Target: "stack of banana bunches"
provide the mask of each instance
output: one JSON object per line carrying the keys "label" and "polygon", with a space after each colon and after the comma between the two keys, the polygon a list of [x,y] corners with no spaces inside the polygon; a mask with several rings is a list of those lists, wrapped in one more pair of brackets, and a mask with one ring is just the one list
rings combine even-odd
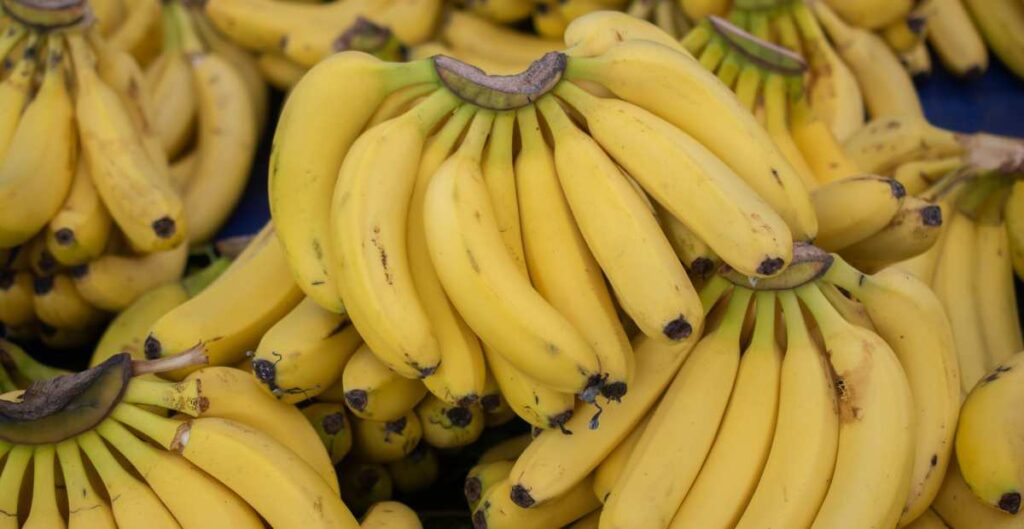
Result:
{"label": "stack of banana bunches", "polygon": [[[1014,276],[1024,272],[1024,141],[1006,137],[946,130],[926,120],[911,77],[930,70],[928,46],[957,75],[976,76],[988,67],[986,40],[1003,62],[1024,74],[1024,4],[1017,0],[464,0],[205,0],[2,1],[0,43],[0,324],[0,529],[32,528],[521,529],[1022,529],[1024,357]],[[266,164],[271,220],[238,251],[185,273],[188,252],[214,241],[242,193],[267,116],[267,84],[287,92]],[[93,352],[85,370],[70,373],[38,361],[60,346]],[[455,513],[446,498],[462,495],[467,505]]]}

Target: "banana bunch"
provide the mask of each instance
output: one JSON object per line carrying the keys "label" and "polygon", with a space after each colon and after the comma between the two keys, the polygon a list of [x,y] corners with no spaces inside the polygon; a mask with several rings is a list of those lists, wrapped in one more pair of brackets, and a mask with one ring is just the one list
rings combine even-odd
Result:
{"label": "banana bunch", "polygon": [[575,433],[568,437],[550,429],[539,434],[514,458],[480,461],[467,478],[466,493],[477,527],[560,527],[597,510],[579,522],[580,527],[648,528],[727,527],[904,527],[925,514],[939,492],[952,454],[960,397],[960,383],[954,337],[941,304],[925,283],[893,267],[868,276],[838,257],[810,248],[800,250],[801,258],[779,277],[757,282],[733,274],[711,276],[700,293],[708,317],[703,336],[686,354],[672,354],[648,337],[637,338],[635,388],[618,405],[604,410],[598,429],[589,428],[580,412],[565,425]]}
{"label": "banana bunch", "polygon": [[339,497],[337,477],[319,438],[299,411],[266,395],[247,373],[223,366],[198,370],[180,384],[151,378],[151,374],[204,362],[198,349],[176,357],[151,362],[133,361],[127,353],[115,355],[88,371],[37,382],[24,391],[5,393],[0,406],[5,422],[0,431],[0,447],[6,455],[0,475],[0,501],[10,527],[35,528],[78,527],[155,527],[178,528],[241,527],[262,528],[265,523],[278,528],[358,528],[358,523]]}
{"label": "banana bunch", "polygon": [[[658,218],[668,219],[738,272],[761,278],[779,274],[791,261],[793,240],[813,237],[817,226],[810,199],[797,175],[758,124],[717,80],[683,53],[641,38],[621,39],[623,19],[658,29],[622,13],[600,12],[578,18],[565,33],[569,52],[548,53],[519,76],[493,77],[449,57],[392,64],[358,52],[340,53],[314,67],[293,90],[282,113],[270,165],[271,207],[277,234],[311,312],[322,306],[314,342],[351,323],[364,342],[343,367],[342,390],[353,413],[373,408],[372,387],[353,396],[346,372],[360,365],[363,381],[398,379],[390,412],[404,412],[422,396],[422,385],[432,394],[419,404],[419,413],[446,414],[451,423],[465,422],[482,407],[490,376],[497,390],[489,406],[496,422],[511,410],[536,428],[562,427],[573,413],[575,394],[592,403],[599,394],[614,402],[632,388],[634,353],[619,313],[655,344],[684,348],[699,335],[703,318],[697,293]],[[261,345],[252,369],[271,391],[287,399],[304,400],[312,388],[326,388],[345,359],[335,353],[316,374],[282,381],[282,372],[298,373],[286,347]],[[194,344],[194,338],[164,350],[174,353]],[[695,95],[685,102],[670,95],[683,91]],[[424,438],[430,442],[430,422],[424,421]],[[384,412],[384,421],[401,416]]]}

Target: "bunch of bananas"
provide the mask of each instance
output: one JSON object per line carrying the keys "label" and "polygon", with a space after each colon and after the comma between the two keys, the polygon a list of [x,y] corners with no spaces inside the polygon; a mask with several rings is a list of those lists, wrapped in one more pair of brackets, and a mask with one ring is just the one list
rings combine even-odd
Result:
{"label": "bunch of bananas", "polygon": [[[230,368],[205,368],[178,384],[160,380],[151,373],[203,362],[197,349],[176,358],[147,363],[134,361],[126,353],[115,355],[92,369],[35,383],[26,390],[5,394],[1,404],[3,419],[0,447],[6,456],[0,474],[0,501],[9,526],[32,528],[81,527],[165,527],[169,528],[264,527],[264,521],[277,528],[358,527],[356,520],[338,497],[338,485],[333,466],[317,435],[299,411],[266,395],[246,373]],[[27,486],[21,503],[17,491]]]}

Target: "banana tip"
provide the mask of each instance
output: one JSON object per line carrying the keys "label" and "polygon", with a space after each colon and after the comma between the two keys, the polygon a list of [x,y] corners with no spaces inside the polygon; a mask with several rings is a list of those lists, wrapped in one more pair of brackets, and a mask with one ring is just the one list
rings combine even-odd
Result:
{"label": "banana tip", "polygon": [[528,508],[534,505],[535,501],[532,497],[527,489],[520,484],[516,484],[511,488],[510,497],[515,504],[523,508]]}

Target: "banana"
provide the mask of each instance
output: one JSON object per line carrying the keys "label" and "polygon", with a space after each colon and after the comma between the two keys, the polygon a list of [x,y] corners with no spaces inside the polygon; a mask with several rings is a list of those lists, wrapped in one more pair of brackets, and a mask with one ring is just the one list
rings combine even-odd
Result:
{"label": "banana", "polygon": [[[517,415],[532,426],[540,429],[555,428],[561,429],[574,413],[574,394],[556,391],[524,374],[497,352],[484,346],[484,352],[489,372],[493,374],[496,383],[500,390],[501,397]],[[486,406],[488,402],[481,397],[481,404]]]}
{"label": "banana", "polygon": [[975,224],[975,286],[976,305],[989,361],[988,367],[1004,362],[1012,355],[1024,349],[1015,292],[1013,266],[1011,261],[1008,235],[1002,210],[1005,199],[1000,193],[988,199],[981,211]]}
{"label": "banana", "polygon": [[598,385],[600,381],[597,357],[578,331],[539,294],[521,272],[505,246],[482,174],[480,157],[493,119],[493,112],[478,112],[461,146],[434,174],[425,196],[424,223],[428,245],[439,278],[453,304],[473,331],[486,343],[524,373],[555,390],[576,393]]}
{"label": "banana", "polygon": [[228,60],[214,53],[192,54],[189,58],[198,110],[197,147],[198,159],[182,196],[185,217],[189,226],[188,239],[192,246],[210,241],[227,220],[245,189],[257,145],[258,124],[252,110],[252,104],[243,77]]}
{"label": "banana", "polygon": [[910,117],[888,117],[873,120],[860,129],[844,143],[844,149],[858,168],[866,172],[876,174],[887,174],[903,163],[918,160],[934,160],[964,153],[963,138],[957,134],[934,126],[922,119]]}
{"label": "banana", "polygon": [[[329,246],[331,198],[343,159],[376,109],[388,94],[404,86],[437,81],[431,62],[389,63],[359,52],[344,52],[324,61],[310,71],[291,93],[282,111],[274,139],[268,177],[270,209],[289,263],[298,284],[304,293],[332,312],[343,312],[336,279],[336,266]],[[216,20],[214,13],[219,2],[211,2],[206,11]],[[328,103],[332,101],[346,101],[345,105]],[[359,79],[359,83],[350,83],[350,79]]]}
{"label": "banana", "polygon": [[[164,36],[175,35],[179,42],[164,45],[165,49],[158,74],[148,88],[151,100],[160,103],[153,106],[153,127],[168,158],[173,159],[178,156],[192,139],[196,130],[197,118],[200,114],[198,99],[193,80],[193,71],[190,58],[182,47],[181,37],[175,34],[181,32],[180,28],[171,27],[165,22]],[[165,5],[163,9],[168,12],[175,9],[169,5]],[[169,24],[177,24],[172,18]],[[165,18],[175,16],[164,14]]]}
{"label": "banana", "polygon": [[366,512],[374,503],[391,500],[393,493],[393,482],[385,466],[377,464],[356,462],[352,460],[346,460],[340,467],[339,477],[341,484],[341,493],[342,499],[353,512]]}
{"label": "banana", "polygon": [[592,418],[582,403],[564,427],[574,434],[569,436],[555,430],[547,430],[538,435],[517,460],[510,474],[512,501],[523,508],[534,508],[564,494],[586,478],[637,426],[656,402],[694,346],[696,339],[679,344],[664,344],[655,339],[642,337],[636,343],[637,366],[633,388],[623,401],[609,407]]}
{"label": "banana", "polygon": [[3,469],[0,473],[0,509],[4,514],[0,519],[0,527],[7,529],[15,529],[19,528],[18,519],[19,510],[23,507],[19,506],[19,497],[24,481],[27,468],[32,459],[33,447],[29,445],[19,445],[13,446],[4,442],[0,451],[7,455]]}
{"label": "banana", "polygon": [[498,483],[506,481],[514,464],[514,460],[499,460],[488,462],[480,462],[470,469],[464,482],[464,494],[471,512],[476,510],[484,496]]}
{"label": "banana", "polygon": [[832,265],[825,279],[832,281],[858,298],[865,308],[880,336],[890,344],[904,368],[913,397],[915,424],[915,436],[911,490],[899,525],[904,526],[922,514],[933,501],[942,483],[953,447],[953,438],[960,405],[960,375],[955,340],[941,303],[927,284],[896,268],[888,268],[872,275],[861,274],[840,260]]}
{"label": "banana", "polygon": [[569,22],[560,10],[558,2],[538,2],[533,6],[533,10],[530,14],[533,26],[536,31],[542,38],[551,39],[562,39]]}
{"label": "banana", "polygon": [[734,527],[758,484],[764,464],[768,457],[774,433],[779,395],[780,372],[783,359],[783,351],[776,341],[775,332],[776,299],[772,292],[759,292],[756,297],[756,321],[750,345],[743,354],[738,370],[735,386],[715,441],[700,472],[672,520],[669,528],[702,527]]}
{"label": "banana", "polygon": [[901,164],[892,171],[892,177],[901,183],[907,191],[908,195],[916,196],[925,192],[938,180],[942,177],[964,167],[965,162],[962,156],[952,156],[933,160],[912,161]]}
{"label": "banana", "polygon": [[806,189],[813,190],[821,182],[808,163],[790,131],[790,114],[787,101],[788,84],[796,83],[795,79],[788,79],[780,74],[771,73],[764,76],[764,88],[762,96],[765,128],[776,145],[800,176]]}
{"label": "banana", "polygon": [[977,384],[964,401],[956,434],[956,451],[959,468],[964,480],[977,498],[987,505],[1013,515],[1020,511],[1021,503],[1022,477],[1016,462],[1021,455],[1018,424],[1008,405],[1020,396],[1020,371],[1024,354],[1017,353],[1010,356],[1000,363]]}
{"label": "banana", "polygon": [[1020,41],[1021,35],[1020,31],[1024,31],[1024,7],[1019,2],[1004,0],[963,0],[973,17],[974,22],[993,51],[1009,69],[1019,76],[1024,76],[1024,47]]}
{"label": "banana", "polygon": [[791,5],[790,15],[802,38],[802,53],[807,59],[812,74],[808,89],[810,104],[816,114],[824,120],[839,141],[844,141],[863,126],[865,114],[865,104],[862,91],[854,74],[829,42],[818,21],[809,8],[802,2],[796,2]]}
{"label": "banana", "polygon": [[1015,182],[1008,193],[1007,200],[1004,210],[1004,214],[1010,253],[1010,258],[1014,269],[1018,277],[1024,277],[1024,184]]}
{"label": "banana", "polygon": [[511,437],[494,444],[485,450],[476,461],[480,464],[503,460],[516,460],[530,444],[535,437],[530,433],[527,433]]}
{"label": "banana", "polygon": [[823,503],[814,519],[813,528],[850,528],[894,527],[899,520],[908,495],[913,464],[914,428],[911,392],[905,375],[896,356],[882,338],[872,332],[846,322],[831,306],[815,284],[798,288],[798,294],[811,313],[820,330],[837,378],[840,424],[838,448],[834,473]]}
{"label": "banana", "polygon": [[462,105],[424,146],[416,181],[408,209],[407,244],[410,268],[417,295],[423,305],[433,333],[438,342],[441,361],[436,371],[422,381],[431,394],[454,404],[469,405],[483,394],[486,369],[480,342],[451,304],[439,280],[430,256],[423,220],[424,198],[433,174],[450,154],[476,110],[472,105]]}
{"label": "banana", "polygon": [[89,478],[87,471],[82,459],[80,449],[74,439],[69,439],[56,444],[56,451],[60,466],[62,478],[67,491],[68,507],[68,515],[67,524],[70,529],[116,529],[115,519],[110,507],[104,499],[98,494]]}
{"label": "banana", "polygon": [[509,529],[527,527],[548,528],[563,527],[600,507],[600,503],[592,492],[592,478],[588,478],[574,487],[568,492],[545,505],[530,509],[523,509],[513,504],[509,497],[510,483],[507,479],[494,485],[481,501],[472,516],[474,527],[485,527],[489,529]]}
{"label": "banana", "polygon": [[740,356],[740,337],[752,291],[737,288],[733,291],[723,323],[699,342],[683,364],[652,416],[604,507],[601,526],[609,528],[666,528],[695,479],[711,447],[722,419],[735,378]]}
{"label": "banana", "polygon": [[838,0],[825,0],[825,2],[849,23],[862,28],[871,29],[879,29],[907,16],[913,6],[912,0],[897,0],[893,1],[879,0],[864,0],[853,2]]}
{"label": "banana", "polygon": [[64,203],[49,222],[46,237],[46,247],[58,262],[66,266],[80,265],[100,257],[106,248],[111,232],[112,220],[93,183],[84,157],[79,157],[72,183]]}
{"label": "banana", "polygon": [[135,125],[119,95],[99,77],[94,67],[94,58],[81,36],[69,35],[68,42],[74,63],[77,92],[75,107],[79,133],[93,182],[113,218],[135,249],[148,252],[171,249],[184,241],[186,229],[182,203],[171,187],[161,164],[153,159],[138,136]]}
{"label": "banana", "polygon": [[654,204],[656,213],[664,232],[677,256],[683,263],[689,272],[700,277],[706,277],[715,269],[718,262],[718,258],[705,242],[698,237],[685,225],[659,204]]}
{"label": "banana", "polygon": [[[800,240],[812,238],[818,229],[809,199],[799,177],[755,119],[715,77],[686,55],[651,42],[634,40],[621,43],[599,56],[590,58],[570,56],[565,73],[567,79],[593,81],[606,87],[619,97],[660,117],[687,134],[720,159],[731,171],[724,174],[738,176],[786,221],[794,238]],[[688,93],[693,97],[664,99],[668,93]],[[736,149],[736,138],[744,138],[745,149]],[[750,195],[749,190],[738,191],[738,196]],[[634,178],[643,179],[627,168]],[[658,85],[665,88],[655,90]]]}
{"label": "banana", "polygon": [[37,276],[48,276],[65,270],[56,260],[47,248],[46,239],[43,233],[39,233],[29,241],[21,246],[25,247],[25,257],[27,261],[28,268]]}
{"label": "banana", "polygon": [[793,139],[818,182],[823,184],[860,173],[859,168],[848,158],[841,145],[825,122],[818,117],[801,90],[800,95],[790,101],[790,126]]}
{"label": "banana", "polygon": [[161,3],[157,0],[124,0],[127,14],[122,22],[109,34],[107,39],[112,47],[117,50],[129,52],[141,64],[146,64],[160,53],[162,28],[161,23]]}
{"label": "banana", "polygon": [[438,38],[457,51],[464,51],[483,56],[495,61],[520,66],[520,70],[525,68],[532,62],[546,53],[561,50],[563,46],[561,41],[544,39],[514,31],[494,24],[470,13],[455,10],[449,13],[438,31]]}
{"label": "banana", "polygon": [[[616,400],[626,394],[633,367],[633,351],[623,330],[597,261],[591,253],[562,191],[570,180],[577,178],[581,168],[575,169],[573,175],[565,175],[560,186],[561,172],[555,173],[556,158],[545,144],[535,110],[528,107],[517,112],[522,149],[515,162],[515,184],[518,194],[526,261],[532,282],[541,294],[582,333],[597,356],[603,379],[600,390],[605,397]],[[599,205],[592,173],[590,205],[582,209],[609,211]],[[610,183],[619,187],[613,193],[629,193],[621,176],[616,174]],[[622,194],[622,198],[635,207],[641,215],[648,215],[643,205],[630,201],[636,195]],[[624,269],[617,266],[604,268],[610,276],[621,280]],[[574,191],[577,201],[583,196],[578,186]],[[558,137],[555,148],[568,138]],[[627,295],[619,296],[620,303],[626,304]],[[552,126],[553,135],[559,136],[558,127]],[[605,239],[597,244],[608,245],[609,240]],[[607,256],[607,246],[602,246],[602,251]],[[644,274],[634,268],[636,276]]]}
{"label": "banana", "polygon": [[864,240],[886,227],[894,218],[902,205],[906,192],[902,185],[890,178],[866,175],[845,178],[823,185],[813,191],[812,200],[818,215],[821,228],[815,244],[823,249],[831,251],[838,250]]}
{"label": "banana", "polygon": [[361,338],[346,316],[327,311],[310,298],[306,298],[265,332],[252,358],[252,372],[263,387],[280,400],[286,403],[293,404],[316,396],[340,379],[347,363],[361,344]]}
{"label": "banana", "polygon": [[467,2],[468,11],[481,16],[498,23],[506,24],[515,22],[527,18],[533,8],[534,4],[532,0],[480,0],[482,1]]}
{"label": "banana", "polygon": [[403,504],[392,501],[385,501],[374,504],[365,514],[360,525],[360,529],[422,529],[422,525],[416,512]]}
{"label": "banana", "polygon": [[432,395],[427,395],[416,407],[415,411],[423,428],[423,441],[436,448],[454,448],[469,445],[477,440],[483,432],[484,424],[484,419],[481,407],[477,404],[466,407],[452,406],[437,398]]}
{"label": "banana", "polygon": [[182,243],[176,248],[149,254],[128,256],[108,254],[72,269],[75,287],[84,299],[97,308],[113,312],[118,312],[125,309],[141,296],[153,288],[180,278],[185,268],[188,255],[188,244]]}
{"label": "banana", "polygon": [[[781,291],[778,296],[785,318],[787,346],[781,369],[778,417],[770,451],[759,482],[736,527],[742,529],[769,527],[809,527],[827,493],[834,469],[838,444],[839,419],[835,391],[828,362],[819,346],[810,336],[795,294],[790,291]],[[785,501],[793,496],[801,501]]]}
{"label": "banana", "polygon": [[440,466],[436,450],[424,444],[420,444],[409,454],[403,458],[387,465],[388,471],[394,483],[394,489],[403,494],[411,494],[425,491],[438,481],[440,474]]}
{"label": "banana", "polygon": [[416,413],[410,410],[396,420],[390,421],[381,421],[369,420],[356,417],[352,419],[353,439],[352,455],[362,461],[373,463],[384,464],[397,461],[410,454],[420,442],[423,432],[423,428]]}
{"label": "banana", "polygon": [[419,380],[406,378],[386,366],[367,345],[363,344],[355,352],[345,365],[342,377],[342,383],[345,393],[345,401],[348,407],[357,417],[379,421],[397,421],[423,399],[427,392],[426,388]]}
{"label": "banana", "polygon": [[[644,14],[629,15],[614,11],[596,11],[576,19],[567,27],[563,39],[566,45],[568,55],[575,57],[591,57],[602,54],[623,41],[646,40],[660,44],[680,52],[685,51],[680,42],[654,24],[646,20],[648,16]],[[651,10],[654,6],[654,1],[642,0],[636,3]]]}
{"label": "banana", "polygon": [[955,211],[949,220],[944,241],[932,282],[932,288],[943,304],[952,326],[960,370],[962,394],[966,395],[985,374],[994,363],[987,350],[975,287],[966,278],[977,278],[978,261],[975,247],[977,234],[972,221],[962,213]]}
{"label": "banana", "polygon": [[34,292],[33,275],[29,272],[17,272],[9,270],[5,270],[0,273],[0,320],[6,327],[19,327],[31,323],[36,320],[35,310],[33,302]]}
{"label": "banana", "polygon": [[126,15],[126,7],[123,0],[100,0],[90,4],[96,20],[97,27],[102,35],[107,36],[114,30],[121,25]]}
{"label": "banana", "polygon": [[650,413],[635,425],[631,432],[602,460],[593,473],[593,492],[602,503],[607,503],[615,484],[623,472],[634,450],[650,419]]}
{"label": "banana", "polygon": [[324,480],[296,454],[263,432],[230,420],[208,417],[182,422],[142,411],[129,417],[120,411],[128,405],[121,405],[114,411],[114,418],[144,433],[166,449],[177,453],[236,493],[273,527],[284,529],[295,528],[358,528],[356,520]]}
{"label": "banana", "polygon": [[[0,156],[5,158],[12,139],[15,135],[25,107],[31,96],[39,49],[37,39],[28,36],[29,40],[24,45],[22,55],[4,79],[0,83]],[[6,49],[12,46],[24,36],[24,29],[15,29],[4,33],[0,42]]]}
{"label": "banana", "polygon": [[680,0],[679,3],[683,11],[690,20],[698,21],[710,15],[722,16],[726,15],[730,4],[724,0]]}
{"label": "banana", "polygon": [[[408,259],[407,240],[408,204],[415,186],[418,165],[426,137],[432,128],[459,105],[458,99],[448,90],[441,89],[401,116],[370,129],[356,141],[341,167],[334,192],[331,223],[331,232],[339,290],[352,321],[366,342],[385,364],[403,376],[424,378],[435,371],[440,360],[437,341],[433,334],[425,310],[416,293]],[[408,154],[400,157],[393,156],[394,148]]]}
{"label": "banana", "polygon": [[399,116],[406,112],[425,97],[431,94],[437,87],[429,82],[422,84],[406,86],[393,92],[384,99],[366,125],[367,130],[383,122]]}
{"label": "banana", "polygon": [[22,526],[25,529],[66,529],[66,525],[58,506],[55,487],[55,461],[56,457],[54,445],[41,445],[34,448],[32,459],[33,465],[33,476],[31,494],[31,504],[27,518]]}
{"label": "banana", "polygon": [[989,59],[985,43],[966,8],[961,0],[927,0],[917,9],[926,16],[928,25],[927,40],[947,70],[961,77],[976,77],[981,75],[987,70]]}
{"label": "banana", "polygon": [[1005,513],[984,503],[974,494],[965,481],[954,459],[951,463],[941,490],[935,501],[933,508],[949,526],[958,529],[1019,529],[1024,526],[1024,519],[1018,516]]}
{"label": "banana", "polygon": [[923,109],[911,79],[897,58],[880,37],[868,31],[847,25],[836,13],[822,2],[814,2],[811,7],[834,43],[837,51],[853,72],[861,89],[868,111],[872,118],[903,116],[924,118]]}
{"label": "banana", "polygon": [[12,247],[25,242],[41,229],[58,212],[70,189],[75,170],[74,111],[64,76],[63,38],[54,36],[48,39],[46,49],[46,65],[42,83],[31,102],[26,107],[11,138],[5,155],[0,164],[0,247]]}
{"label": "banana", "polygon": [[63,273],[52,276],[36,277],[34,284],[34,291],[33,304],[36,315],[42,322],[55,327],[76,330],[80,330],[96,326],[106,318],[106,314],[86,301],[77,290],[72,279]]}
{"label": "banana", "polygon": [[148,484],[184,529],[211,527],[209,526],[256,529],[262,527],[262,520],[245,502],[229,489],[200,470],[178,455],[156,448],[137,437],[117,421],[107,419],[97,427],[97,432],[117,450],[144,478]]}
{"label": "banana", "polygon": [[337,490],[337,479],[329,457],[316,433],[310,428],[304,416],[293,406],[279,402],[260,388],[251,375],[241,370],[225,367],[206,367],[189,375],[185,382],[198,381],[203,395],[206,399],[206,407],[200,415],[234,421],[265,433],[286,447],[320,475],[330,488]]}
{"label": "banana", "polygon": [[914,196],[907,196],[888,225],[869,237],[842,249],[841,254],[858,268],[867,271],[879,270],[891,264],[909,259],[928,251],[939,239],[942,227],[942,207]]}
{"label": "banana", "polygon": [[[242,360],[246,352],[255,349],[263,333],[301,301],[301,291],[291,278],[283,250],[275,235],[274,225],[268,223],[224,273],[200,293],[160,318],[151,328],[144,346],[146,357],[151,359],[175,354],[198,345],[202,346],[212,365],[232,365]],[[195,368],[173,371],[168,376],[180,378]],[[248,302],[242,300],[241,292],[253,297]]]}
{"label": "banana", "polygon": [[41,381],[71,373],[68,371],[52,367],[37,361],[19,346],[5,339],[0,338],[0,364],[19,378],[27,382]]}
{"label": "banana", "polygon": [[353,443],[353,436],[351,424],[343,405],[338,403],[316,402],[305,407],[301,410],[315,430],[329,453],[332,464],[337,465],[351,451]]}
{"label": "banana", "polygon": [[110,498],[113,515],[118,527],[148,527],[172,529],[181,529],[180,525],[152,490],[122,467],[98,434],[94,431],[89,431],[77,437],[78,443],[92,467],[98,474]]}

